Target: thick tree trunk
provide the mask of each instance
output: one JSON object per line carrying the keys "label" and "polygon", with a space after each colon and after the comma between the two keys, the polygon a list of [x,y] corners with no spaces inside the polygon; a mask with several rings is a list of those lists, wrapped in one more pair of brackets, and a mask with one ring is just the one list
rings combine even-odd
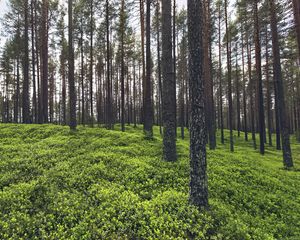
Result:
{"label": "thick tree trunk", "polygon": [[190,54],[189,59],[189,79],[190,91],[191,109],[190,132],[190,168],[191,172],[190,187],[190,203],[200,208],[203,207],[208,207],[208,185],[206,169],[207,168],[206,155],[206,144],[205,121],[204,92],[203,60],[204,51],[203,49],[202,30],[203,26],[202,13],[202,4],[201,0],[188,0],[188,34],[189,50]]}

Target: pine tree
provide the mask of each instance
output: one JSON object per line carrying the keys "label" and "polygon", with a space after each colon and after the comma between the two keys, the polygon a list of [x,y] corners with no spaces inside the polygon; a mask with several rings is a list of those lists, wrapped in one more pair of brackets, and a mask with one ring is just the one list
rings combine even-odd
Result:
{"label": "pine tree", "polygon": [[190,167],[191,171],[190,173],[191,177],[190,184],[190,203],[198,207],[208,207],[208,185],[206,169],[207,168],[206,157],[206,145],[205,122],[204,93],[203,59],[204,54],[202,34],[203,29],[202,8],[202,0],[188,0],[188,40],[190,56],[189,57],[189,78],[191,107],[190,130]]}
{"label": "pine tree", "polygon": [[171,12],[171,0],[163,0],[162,3],[162,71],[163,83],[162,90],[163,122],[164,131],[163,136],[163,158],[167,161],[176,161],[177,157],[176,148],[176,117],[175,106],[176,102],[174,78],[174,69],[172,55],[172,35]]}

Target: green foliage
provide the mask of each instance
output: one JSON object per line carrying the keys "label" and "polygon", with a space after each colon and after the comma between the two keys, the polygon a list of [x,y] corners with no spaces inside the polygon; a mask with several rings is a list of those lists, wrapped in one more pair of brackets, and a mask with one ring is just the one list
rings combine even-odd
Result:
{"label": "green foliage", "polygon": [[[289,171],[283,170],[281,153],[272,148],[266,148],[266,156],[261,156],[251,148],[251,143],[236,138],[236,153],[229,153],[227,143],[214,151],[208,151],[208,159],[210,206],[209,211],[203,212],[188,204],[189,168],[188,140],[177,140],[179,161],[172,163],[161,161],[162,141],[156,128],[153,140],[145,140],[142,127],[135,128],[127,127],[128,132],[110,131],[100,128],[87,128],[79,127],[77,132],[70,132],[67,127],[48,125],[0,125],[0,239],[300,239],[300,206],[299,189],[300,172],[295,170]],[[295,165],[299,165],[300,147],[293,138]]]}

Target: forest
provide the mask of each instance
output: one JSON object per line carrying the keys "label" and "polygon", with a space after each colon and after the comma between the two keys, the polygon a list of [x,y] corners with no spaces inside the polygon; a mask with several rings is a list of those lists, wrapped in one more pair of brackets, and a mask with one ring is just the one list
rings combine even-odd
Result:
{"label": "forest", "polygon": [[300,47],[300,0],[47,0],[0,0],[0,239],[221,239],[267,239],[300,239]]}

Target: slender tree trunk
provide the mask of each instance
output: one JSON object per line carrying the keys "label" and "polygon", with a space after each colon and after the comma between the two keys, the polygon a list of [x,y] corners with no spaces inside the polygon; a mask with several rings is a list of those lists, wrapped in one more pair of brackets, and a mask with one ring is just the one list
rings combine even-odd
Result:
{"label": "slender tree trunk", "polygon": [[272,121],[271,106],[272,102],[271,97],[270,80],[269,69],[269,59],[268,36],[268,30],[266,29],[266,67],[266,78],[267,96],[267,109],[268,127],[268,140],[269,146],[272,146]]}
{"label": "slender tree trunk", "polygon": [[206,155],[206,144],[205,121],[204,96],[203,58],[204,51],[203,49],[202,30],[203,26],[202,13],[202,0],[188,0],[188,34],[189,50],[190,54],[189,59],[189,78],[190,90],[191,110],[190,133],[190,167],[191,171],[190,188],[190,203],[200,208],[203,207],[208,207],[208,185],[206,169],[207,168]]}
{"label": "slender tree trunk", "polygon": [[145,89],[146,73],[145,54],[145,26],[144,7],[144,1],[146,0],[140,0],[140,16],[141,34],[141,42],[142,60],[142,83],[143,89],[142,87],[143,93],[142,95],[143,97],[141,112],[141,123],[144,122],[144,114],[145,96]]}
{"label": "slender tree trunk", "polygon": [[204,32],[203,36],[204,54],[204,70],[205,86],[206,102],[205,106],[206,112],[206,124],[210,149],[216,149],[215,135],[214,124],[215,126],[214,119],[214,112],[213,89],[213,81],[211,68],[210,47],[211,36],[210,25],[210,0],[205,0],[204,3],[203,7],[204,13],[203,12],[204,18]]}
{"label": "slender tree trunk", "polygon": [[36,23],[34,20],[34,13],[35,1],[33,0],[31,0],[31,37],[32,61],[32,73],[33,91],[33,109],[34,109],[33,113],[34,123],[37,123],[38,113],[37,101],[36,86],[36,70],[35,51],[35,41],[34,43],[35,35],[35,31],[34,26]]}
{"label": "slender tree trunk", "polygon": [[17,68],[16,66],[17,70],[16,83],[16,97],[14,111],[14,123],[18,123],[19,117],[19,104],[20,88],[20,72],[19,68],[20,63],[19,56],[17,56]]}
{"label": "slender tree trunk", "polygon": [[269,0],[271,19],[272,38],[273,58],[273,62],[274,66],[273,68],[274,74],[274,78],[275,86],[277,90],[278,105],[280,125],[281,131],[282,142],[283,160],[284,166],[287,168],[293,167],[293,162],[290,144],[289,132],[288,119],[288,115],[286,111],[284,88],[281,69],[280,55],[279,46],[278,34],[277,23],[277,19],[274,0]]}
{"label": "slender tree trunk", "polygon": [[261,55],[260,36],[259,26],[258,11],[258,0],[255,0],[254,5],[254,20],[255,32],[254,36],[255,46],[255,50],[256,70],[257,79],[256,84],[257,94],[258,114],[259,118],[258,125],[259,123],[260,141],[260,154],[264,154],[265,151],[264,146],[265,139],[264,138],[265,127],[264,106],[263,96],[262,83],[261,59]]}
{"label": "slender tree trunk", "polygon": [[124,10],[125,4],[124,0],[122,0],[121,5],[121,129],[124,133],[125,129],[125,92],[124,85],[125,79],[124,52],[124,40],[125,22],[125,14]]}
{"label": "slender tree trunk", "polygon": [[107,114],[106,112],[107,118],[107,127],[108,129],[112,129],[112,100],[110,75],[110,48],[109,41],[110,37],[109,32],[110,25],[109,18],[109,2],[110,1],[106,0],[106,49],[107,57],[106,55],[107,63],[107,67],[106,72],[107,76]]}
{"label": "slender tree trunk", "polygon": [[42,113],[41,115],[43,124],[48,122],[48,10],[49,4],[48,0],[43,0],[42,7],[42,30],[41,28],[42,34],[42,45],[41,49],[42,61],[42,68],[41,95],[41,99],[42,103],[41,105],[42,109]]}
{"label": "slender tree trunk", "polygon": [[[174,91],[174,93],[175,97],[177,93],[176,90],[177,72],[177,65],[176,48],[176,12],[176,0],[173,0],[173,30],[173,35],[172,33],[173,41],[172,40],[173,47],[173,61],[174,79],[174,83],[173,81],[174,87],[173,86]],[[176,118],[175,125],[175,136],[177,139],[177,102],[175,99],[174,109],[175,107],[175,120]]]}
{"label": "slender tree trunk", "polygon": [[69,25],[68,27],[69,35],[68,33],[69,39],[69,47],[68,45],[69,51],[69,57],[68,55],[69,61],[69,87],[70,107],[70,121],[69,125],[71,130],[76,130],[77,123],[76,118],[76,98],[74,74],[74,57],[73,36],[73,2],[72,0],[68,0],[68,7],[69,17],[68,21]]}
{"label": "slender tree trunk", "polygon": [[145,95],[144,116],[144,130],[146,137],[151,139],[153,136],[153,129],[152,131],[153,123],[153,108],[151,98],[152,93],[151,88],[151,45],[150,47],[151,41],[151,37],[150,33],[151,29],[151,17],[150,19],[151,13],[151,2],[152,1],[148,0],[146,2],[146,54],[146,70]]}
{"label": "slender tree trunk", "polygon": [[245,141],[248,141],[248,132],[247,115],[247,104],[246,87],[245,69],[244,48],[244,36],[245,35],[241,34],[242,48],[242,70],[243,88],[243,102],[244,120],[244,125]]}
{"label": "slender tree trunk", "polygon": [[174,74],[172,54],[172,35],[171,12],[171,0],[163,0],[162,3],[162,67],[163,85],[162,89],[163,93],[162,97],[163,111],[163,125],[164,129],[163,140],[163,158],[167,161],[176,161],[177,157],[176,148],[176,119],[175,106],[176,99],[174,87]]}
{"label": "slender tree trunk", "polygon": [[254,90],[252,75],[252,71],[251,58],[252,60],[251,53],[251,44],[249,47],[249,38],[247,33],[246,41],[247,39],[247,44],[246,42],[247,47],[248,63],[248,68],[249,84],[250,94],[249,92],[250,98],[250,110],[251,124],[252,140],[254,149],[257,149],[256,138],[255,118],[254,107],[254,102],[253,98]]}
{"label": "slender tree trunk", "polygon": [[137,93],[136,80],[136,66],[135,59],[133,59],[133,120],[134,128],[138,127],[137,126],[136,115],[136,101],[137,95],[136,91]]}
{"label": "slender tree trunk", "polygon": [[34,13],[35,23],[34,27],[35,37],[35,47],[36,51],[35,56],[36,54],[37,79],[37,100],[38,98],[37,105],[37,121],[40,125],[42,122],[42,110],[41,91],[41,86],[40,81],[41,83],[40,68],[40,51],[39,49],[41,48],[38,36],[38,26],[37,21],[38,23],[37,12],[37,0],[34,0]]}
{"label": "slender tree trunk", "polygon": [[231,53],[229,44],[231,44],[231,39],[228,27],[228,23],[227,4],[227,0],[225,0],[225,15],[226,35],[226,42],[227,54],[227,58],[228,80],[228,95],[229,113],[229,121],[230,139],[230,149],[232,153],[234,150],[233,136],[233,132],[232,127],[233,129],[232,123],[233,125],[233,120],[232,107],[233,109],[232,102],[232,95],[231,76]]}
{"label": "slender tree trunk", "polygon": [[83,127],[85,124],[85,98],[84,93],[85,89],[84,84],[84,74],[85,76],[84,69],[84,57],[83,40],[83,18],[81,17],[80,35],[80,39],[79,42],[80,46],[81,64],[81,105],[82,107],[81,120]]}
{"label": "slender tree trunk", "polygon": [[240,137],[241,125],[240,102],[240,86],[239,77],[238,70],[239,72],[238,65],[238,46],[236,43],[236,92],[237,108],[237,125],[238,137]]}
{"label": "slender tree trunk", "polygon": [[220,119],[221,137],[221,143],[224,144],[224,129],[223,110],[223,98],[222,74],[222,48],[221,43],[222,45],[221,38],[221,4],[219,4],[218,9],[218,35],[219,37],[218,41],[219,45],[219,97]]}
{"label": "slender tree trunk", "polygon": [[157,0],[156,13],[157,22],[156,26],[157,36],[157,52],[158,70],[158,82],[159,94],[158,92],[159,98],[159,122],[160,134],[162,134],[162,85],[161,66],[161,62],[160,43],[160,26],[159,22],[160,12],[160,4],[159,0]]}
{"label": "slender tree trunk", "polygon": [[24,58],[23,62],[24,66],[24,73],[23,86],[22,103],[22,107],[23,113],[22,111],[23,119],[23,123],[30,123],[30,112],[29,93],[29,37],[28,30],[29,22],[28,18],[29,12],[28,0],[25,0],[24,5],[25,20],[24,29],[24,43],[25,41],[24,48]]}
{"label": "slender tree trunk", "polygon": [[93,11],[94,5],[93,0],[91,0],[90,3],[90,41],[90,72],[89,76],[90,80],[90,102],[91,120],[91,126],[93,127],[94,118],[93,101],[93,63],[94,53],[93,44],[94,26],[94,19],[93,14],[94,16],[94,9]]}

